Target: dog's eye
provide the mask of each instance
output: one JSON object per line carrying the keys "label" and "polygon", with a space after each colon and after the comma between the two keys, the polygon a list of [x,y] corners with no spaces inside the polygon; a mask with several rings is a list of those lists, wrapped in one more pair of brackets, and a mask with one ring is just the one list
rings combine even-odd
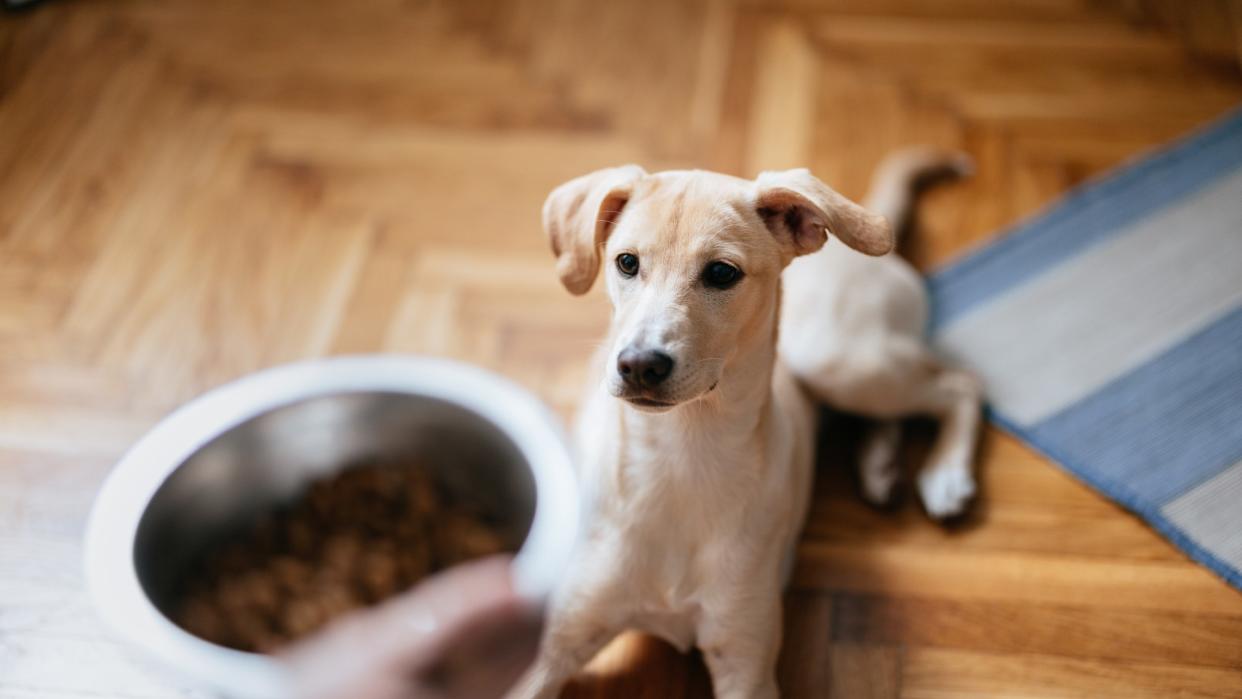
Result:
{"label": "dog's eye", "polygon": [[707,286],[719,289],[728,289],[743,277],[741,270],[730,264],[719,261],[708,264],[703,273],[703,281]]}
{"label": "dog's eye", "polygon": [[616,266],[620,273],[627,277],[632,277],[638,272],[639,266],[639,261],[636,255],[628,253],[623,253],[616,258]]}

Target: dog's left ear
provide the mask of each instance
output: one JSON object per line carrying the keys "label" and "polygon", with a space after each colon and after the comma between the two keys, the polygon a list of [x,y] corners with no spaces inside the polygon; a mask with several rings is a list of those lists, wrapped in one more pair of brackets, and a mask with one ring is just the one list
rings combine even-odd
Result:
{"label": "dog's left ear", "polygon": [[794,255],[802,255],[817,251],[825,244],[828,232],[852,248],[867,255],[878,256],[890,252],[895,244],[894,232],[885,217],[871,212],[846,198],[812,175],[808,169],[762,172],[756,180],[756,211],[773,234],[791,247]]}
{"label": "dog's left ear", "polygon": [[557,272],[562,283],[572,294],[581,295],[589,290],[598,272],[600,249],[630,198],[635,183],[647,174],[638,165],[627,165],[597,171],[574,179],[559,186],[546,199],[543,209],[543,225],[557,260]]}

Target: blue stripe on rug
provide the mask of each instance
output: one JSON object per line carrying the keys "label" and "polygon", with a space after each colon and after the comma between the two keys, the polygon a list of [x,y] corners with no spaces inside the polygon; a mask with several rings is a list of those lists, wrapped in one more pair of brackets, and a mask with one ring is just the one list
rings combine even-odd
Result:
{"label": "blue stripe on rug", "polygon": [[991,418],[1092,486],[1138,514],[1172,542],[1236,587],[1242,588],[1242,110],[1148,158],[1083,187],[1046,211],[933,275],[929,281],[933,304],[932,337],[937,348],[985,377]]}

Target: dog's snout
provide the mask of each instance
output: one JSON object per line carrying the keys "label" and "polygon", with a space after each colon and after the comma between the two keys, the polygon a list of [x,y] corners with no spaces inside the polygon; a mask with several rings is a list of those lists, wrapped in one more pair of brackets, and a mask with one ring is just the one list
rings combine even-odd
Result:
{"label": "dog's snout", "polygon": [[666,353],[656,350],[640,350],[628,348],[619,355],[617,362],[617,370],[624,381],[631,386],[645,388],[652,388],[663,382],[672,372],[674,365],[674,360]]}

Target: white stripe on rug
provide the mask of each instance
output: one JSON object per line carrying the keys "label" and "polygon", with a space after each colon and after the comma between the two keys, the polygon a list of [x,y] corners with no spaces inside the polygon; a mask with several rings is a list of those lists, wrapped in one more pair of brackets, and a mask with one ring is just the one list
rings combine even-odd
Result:
{"label": "white stripe on rug", "polygon": [[1162,514],[1201,546],[1219,559],[1238,569],[1242,569],[1242,462],[1238,462],[1219,474],[1194,488],[1162,508]]}

